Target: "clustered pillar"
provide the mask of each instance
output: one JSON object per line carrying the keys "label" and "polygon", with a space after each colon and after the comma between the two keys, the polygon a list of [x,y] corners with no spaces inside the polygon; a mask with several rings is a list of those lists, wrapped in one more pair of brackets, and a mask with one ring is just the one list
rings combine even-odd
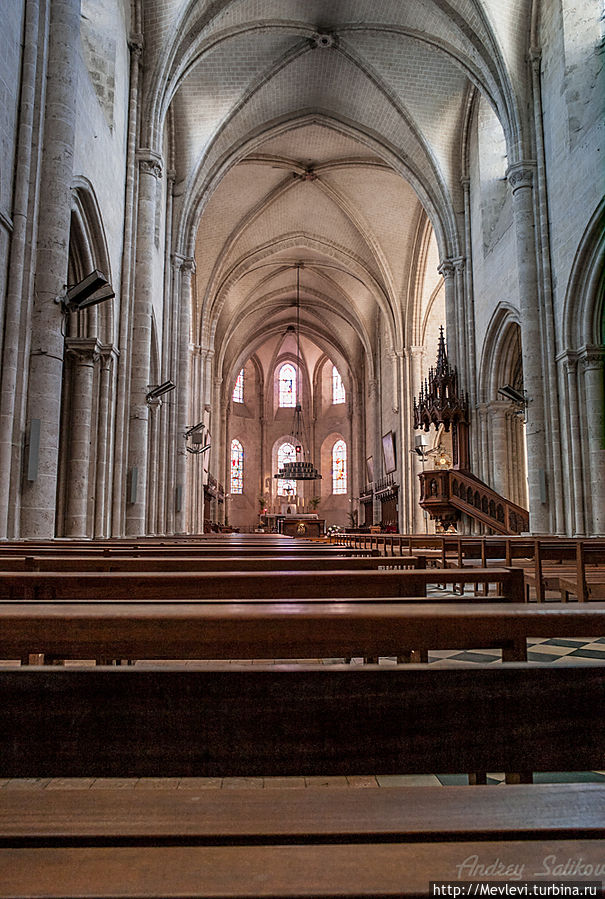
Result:
{"label": "clustered pillar", "polygon": [[60,319],[62,311],[56,300],[64,294],[67,280],[75,129],[80,30],[80,0],[53,0],[50,9],[48,71],[53,75],[47,79],[43,153],[40,180],[42,201],[39,212],[35,286],[32,314],[28,388],[27,430],[30,435],[36,430],[31,422],[39,422],[39,450],[32,444],[26,449],[37,456],[29,473],[33,478],[24,480],[21,510],[21,532],[29,537],[48,538],[55,535],[55,523],[64,342]]}
{"label": "clustered pillar", "polygon": [[146,529],[147,472],[148,462],[149,409],[146,399],[149,387],[151,352],[153,288],[153,267],[156,203],[158,182],[162,174],[161,158],[151,150],[139,152],[139,189],[137,231],[137,247],[135,277],[135,296],[132,320],[131,343],[131,374],[128,466],[128,491],[126,511],[126,536],[136,536],[144,534]]}
{"label": "clustered pillar", "polygon": [[524,162],[511,166],[506,174],[511,188],[517,247],[517,265],[521,315],[522,352],[524,387],[528,397],[526,435],[528,462],[528,484],[531,532],[544,533],[551,529],[548,502],[547,460],[545,426],[544,376],[541,351],[542,343],[538,298],[538,280],[534,218],[534,200],[533,196],[534,164]]}

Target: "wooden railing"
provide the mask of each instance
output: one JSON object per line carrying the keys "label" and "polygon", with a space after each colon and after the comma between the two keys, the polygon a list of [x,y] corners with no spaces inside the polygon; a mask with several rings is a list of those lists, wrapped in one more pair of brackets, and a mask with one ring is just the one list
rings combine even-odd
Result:
{"label": "wooden railing", "polygon": [[529,530],[529,515],[527,510],[517,505],[496,492],[483,482],[468,472],[450,469],[426,471],[420,474],[421,490],[420,504],[433,518],[445,521],[455,521],[462,511],[498,534],[520,534]]}

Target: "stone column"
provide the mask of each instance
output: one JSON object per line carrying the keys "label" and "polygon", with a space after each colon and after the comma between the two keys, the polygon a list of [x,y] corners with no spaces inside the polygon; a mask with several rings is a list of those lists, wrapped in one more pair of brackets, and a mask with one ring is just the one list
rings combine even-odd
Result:
{"label": "stone column", "polygon": [[466,325],[467,318],[464,277],[465,267],[465,260],[462,256],[451,260],[454,270],[454,300],[456,308],[456,333],[453,338],[457,348],[457,365],[460,389],[468,393],[469,385],[469,376],[468,372],[469,364]]}
{"label": "stone column", "polygon": [[[410,465],[412,473],[410,488],[410,498],[412,513],[412,528],[415,533],[425,533],[427,526],[426,518],[428,513],[419,505],[420,493],[420,481],[418,475],[423,471],[422,458],[413,451],[415,447],[415,436],[421,434],[421,430],[414,430],[413,435],[413,446],[411,446]],[[410,365],[411,392],[413,397],[418,396],[422,382],[422,369],[425,356],[425,348],[421,346],[410,346],[408,350]]]}
{"label": "stone column", "polygon": [[[469,177],[462,177],[461,182],[464,198],[465,244],[466,265],[464,265],[466,302],[465,306],[467,358],[467,375],[468,381],[466,385],[469,395],[470,411],[473,416],[477,405],[477,384],[476,361],[474,285],[473,278],[472,253],[471,218],[470,181]],[[470,446],[471,470],[478,473],[480,466],[479,436],[477,423],[475,418],[475,426],[470,428]]]}
{"label": "stone column", "polygon": [[218,484],[223,486],[224,492],[224,500],[222,504],[218,503],[218,522],[225,525],[227,510],[227,498],[226,494],[230,492],[230,484],[227,483],[227,474],[229,470],[228,459],[229,452],[228,435],[229,404],[226,401],[225,408],[221,410],[220,424],[221,446],[221,452],[218,458],[219,462],[217,473],[217,478]]}
{"label": "stone column", "polygon": [[143,36],[138,33],[130,35],[128,42],[130,53],[130,67],[126,159],[126,174],[124,216],[124,239],[121,270],[119,324],[119,342],[120,362],[114,375],[116,396],[115,429],[111,534],[115,536],[123,536],[125,529],[127,470],[129,381],[130,375],[129,351],[131,346],[130,335],[133,289],[136,224],[136,197],[137,173],[136,148],[139,129],[139,91],[142,78],[142,64]]}
{"label": "stone column", "polygon": [[54,300],[62,295],[67,282],[76,109],[80,30],[80,0],[55,0],[50,6],[50,18],[44,136],[40,180],[40,201],[37,240],[36,274],[31,325],[31,347],[29,367],[27,422],[40,421],[40,444],[36,480],[24,480],[21,510],[21,536],[47,538],[54,536],[64,343],[61,325],[61,309]]}
{"label": "stone column", "polygon": [[153,298],[153,268],[152,261],[155,255],[155,223],[157,184],[162,174],[161,158],[151,150],[141,150],[139,154],[139,186],[135,280],[135,294],[132,320],[131,343],[131,368],[128,469],[131,477],[136,470],[137,487],[135,499],[126,506],[126,536],[144,535],[146,527],[148,456],[149,409],[146,398],[150,385],[151,338]]}
{"label": "stone column", "polygon": [[157,398],[148,401],[149,414],[148,453],[148,482],[146,512],[146,533],[151,536],[156,535],[157,506],[159,479],[159,432],[160,410],[163,404],[161,398]]}
{"label": "stone column", "polygon": [[70,432],[68,436],[69,444],[69,457],[67,473],[67,487],[65,525],[65,536],[70,537],[92,537],[87,525],[89,500],[92,484],[89,484],[94,369],[100,353],[100,343],[95,339],[80,339],[76,338],[66,341],[66,351],[72,361]]}
{"label": "stone column", "polygon": [[584,386],[588,435],[587,448],[592,504],[592,520],[589,532],[594,535],[605,535],[605,404],[603,371],[605,351],[602,347],[586,348],[580,360],[584,375]]}
{"label": "stone column", "polygon": [[488,443],[488,404],[484,403],[480,403],[477,407],[480,442],[480,464],[478,473],[478,477],[482,480],[488,483],[490,479],[489,467],[490,455]]}
{"label": "stone column", "polygon": [[[551,517],[549,513],[548,497],[550,489],[545,432],[544,397],[545,384],[542,357],[542,339],[538,295],[538,281],[533,191],[534,177],[534,165],[530,162],[523,162],[511,166],[506,173],[512,193],[512,202],[517,244],[517,262],[520,309],[524,388],[528,396],[526,438],[527,442],[530,527],[531,533],[545,533],[551,531]],[[542,471],[546,480],[546,497],[543,496]]]}
{"label": "stone column", "polygon": [[116,351],[111,347],[101,347],[101,361],[97,442],[97,452],[95,501],[95,514],[94,537],[110,536],[107,518],[108,506],[108,486],[110,482],[108,461],[110,457],[110,417],[109,413],[112,378],[112,369]]}
{"label": "stone column", "polygon": [[506,417],[510,404],[496,400],[487,404],[491,445],[492,476],[489,481],[491,488],[508,499],[510,495],[508,479],[508,438]]}
{"label": "stone column", "polygon": [[458,365],[458,352],[457,337],[458,331],[457,310],[456,291],[455,268],[453,260],[443,260],[437,271],[444,277],[445,297],[446,323],[447,351],[449,360],[452,365]]}
{"label": "stone column", "polygon": [[220,472],[222,465],[222,449],[223,435],[221,429],[222,420],[221,417],[221,399],[222,377],[214,377],[212,382],[213,388],[213,397],[211,417],[211,424],[212,444],[210,452],[211,458],[209,465],[209,476],[212,475],[216,479],[217,487],[217,496],[213,498],[212,505],[214,523],[219,521],[218,486],[220,482]]}
{"label": "stone column", "polygon": [[562,473],[561,420],[559,413],[557,369],[552,362],[556,355],[557,342],[553,296],[553,284],[546,162],[544,143],[544,117],[542,101],[542,49],[532,47],[529,52],[532,76],[532,92],[536,149],[536,233],[539,237],[538,268],[540,283],[540,307],[544,338],[545,380],[548,386],[547,401],[545,405],[545,422],[547,422],[548,438],[546,445],[552,464],[552,489],[550,493],[551,519],[557,534],[564,533],[565,508]]}
{"label": "stone column", "polygon": [[33,133],[35,118],[36,76],[39,63],[39,28],[40,12],[37,0],[31,0],[25,7],[17,142],[15,149],[15,167],[12,204],[13,231],[11,236],[8,263],[6,298],[1,319],[4,323],[0,372],[1,387],[0,392],[0,539],[9,536],[9,510],[15,516],[17,486],[11,476],[16,445],[21,443],[17,433],[18,417],[14,414],[18,404],[16,397],[19,374],[19,358],[22,347],[23,323],[28,309],[23,297],[26,280],[26,260],[27,256],[30,201],[35,185],[31,173],[32,169]]}
{"label": "stone column", "polygon": [[381,426],[380,393],[378,379],[370,379],[368,383],[369,393],[370,417],[374,433],[373,437],[374,475],[373,510],[373,524],[376,525],[380,524],[382,516],[382,504],[376,494],[376,483],[382,476],[382,459]]}
{"label": "stone column", "polygon": [[191,370],[191,355],[190,350],[191,336],[192,282],[195,266],[193,258],[181,259],[181,266],[179,316],[179,335],[177,368],[178,374],[177,395],[176,460],[176,488],[181,490],[181,508],[176,510],[175,521],[175,534],[186,534],[188,517],[187,512],[188,499],[186,495],[187,477],[187,458],[186,443],[183,436],[188,427],[196,422],[189,422]]}
{"label": "stone column", "polygon": [[579,418],[577,357],[575,353],[568,353],[565,362],[565,369],[567,377],[567,390],[569,433],[569,460],[568,469],[572,500],[571,509],[571,516],[572,532],[574,536],[584,535],[585,531],[583,512],[583,478],[581,444],[581,430]]}

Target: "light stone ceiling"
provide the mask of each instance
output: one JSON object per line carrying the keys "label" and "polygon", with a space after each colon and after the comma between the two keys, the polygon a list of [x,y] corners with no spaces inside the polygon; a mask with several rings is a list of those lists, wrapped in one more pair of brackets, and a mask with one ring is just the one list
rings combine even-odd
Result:
{"label": "light stone ceiling", "polygon": [[[355,371],[375,348],[377,309],[384,314],[390,346],[399,350],[405,345],[406,319],[418,312],[411,308],[412,272],[427,215],[434,228],[441,257],[460,255],[464,138],[470,99],[478,89],[497,111],[512,149],[521,127],[513,110],[523,103],[510,86],[521,83],[530,0],[213,0],[144,0],[146,123],[148,145],[158,144],[158,135],[169,135],[171,167],[175,170],[176,235],[185,253],[195,252],[197,271],[193,342],[215,350],[218,371],[228,380],[244,355],[283,332],[294,316],[295,264],[302,262],[301,325],[305,335],[329,354],[330,346]],[[426,274],[436,284],[436,271]]]}

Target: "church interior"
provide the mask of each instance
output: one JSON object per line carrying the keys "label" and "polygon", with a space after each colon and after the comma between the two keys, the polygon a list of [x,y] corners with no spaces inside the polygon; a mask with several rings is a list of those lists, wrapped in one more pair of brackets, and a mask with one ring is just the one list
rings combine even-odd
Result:
{"label": "church interior", "polygon": [[432,881],[605,880],[599,840],[605,833],[605,748],[599,735],[605,710],[605,3],[594,0],[0,0],[0,732],[0,896],[368,897],[433,895]]}

